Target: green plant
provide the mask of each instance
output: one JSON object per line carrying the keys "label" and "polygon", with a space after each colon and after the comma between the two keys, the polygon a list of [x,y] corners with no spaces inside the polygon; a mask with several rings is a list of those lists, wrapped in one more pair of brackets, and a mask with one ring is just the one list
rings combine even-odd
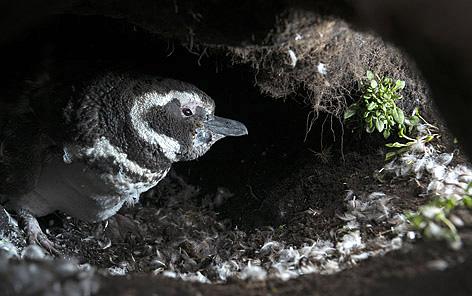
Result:
{"label": "green plant", "polygon": [[[407,142],[403,143],[400,142],[388,143],[385,146],[393,150],[386,153],[385,158],[387,161],[392,159],[397,156],[406,152],[411,149],[412,146],[416,144],[425,144],[430,142],[439,136],[439,135],[433,131],[437,131],[437,127],[428,123],[420,114],[418,108],[415,108],[411,116],[404,119],[404,124],[406,128],[408,134],[407,136],[405,132],[405,128],[399,131],[399,137],[407,140]],[[415,139],[410,136],[414,134],[418,134]],[[422,133],[418,133],[418,129],[421,126]]]}
{"label": "green plant", "polygon": [[[454,220],[458,218],[451,213],[458,207],[464,207],[472,209],[472,198],[468,193],[463,196],[438,197],[427,204],[419,208],[417,212],[411,212],[406,215],[407,219],[414,229],[418,231],[428,238],[443,239],[449,242],[450,245],[454,248],[458,248],[461,244],[461,240],[457,229]],[[466,192],[470,192],[471,186],[470,183]]]}
{"label": "green plant", "polygon": [[[416,107],[410,116],[405,116],[404,111],[396,105],[396,102],[402,98],[399,92],[405,87],[405,82],[401,80],[394,81],[390,78],[386,77],[380,77],[371,71],[367,71],[365,79],[361,82],[362,98],[357,102],[349,106],[344,114],[344,119],[348,120],[356,116],[361,119],[365,128],[366,132],[371,133],[376,130],[383,135],[385,139],[389,138],[393,131],[397,131],[398,137],[408,141],[402,142],[387,143],[386,145],[391,151],[387,152],[385,158],[389,160],[409,150],[414,144],[425,144],[435,139],[438,135],[432,132],[438,129],[426,121],[420,114]],[[420,125],[422,131],[418,132]],[[414,134],[417,138],[412,138]]]}
{"label": "green plant", "polygon": [[385,139],[389,137],[396,128],[400,137],[405,136],[405,119],[404,112],[396,105],[396,101],[403,99],[399,92],[405,87],[405,82],[401,80],[394,81],[390,78],[386,77],[380,77],[371,71],[367,71],[365,79],[361,83],[362,99],[348,107],[344,114],[344,119],[347,120],[356,115],[360,116],[364,124],[366,132],[371,133],[376,130],[383,135]]}

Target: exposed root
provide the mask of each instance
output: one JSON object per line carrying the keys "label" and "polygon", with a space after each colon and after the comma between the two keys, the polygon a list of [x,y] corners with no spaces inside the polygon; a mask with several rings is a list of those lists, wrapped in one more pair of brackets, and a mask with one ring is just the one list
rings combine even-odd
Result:
{"label": "exposed root", "polygon": [[255,82],[262,92],[276,98],[282,98],[292,96],[304,96],[306,102],[316,114],[323,112],[331,115],[340,118],[348,104],[355,98],[358,91],[357,81],[361,80],[367,70],[398,79],[405,80],[408,87],[404,94],[405,100],[401,103],[407,106],[400,106],[407,111],[425,100],[428,94],[427,88],[414,68],[400,51],[387,44],[375,36],[355,31],[346,23],[336,18],[321,16],[311,12],[302,12],[293,10],[280,18],[275,30],[267,38],[266,45],[260,46],[228,47],[230,57],[234,63],[248,64],[255,72]]}

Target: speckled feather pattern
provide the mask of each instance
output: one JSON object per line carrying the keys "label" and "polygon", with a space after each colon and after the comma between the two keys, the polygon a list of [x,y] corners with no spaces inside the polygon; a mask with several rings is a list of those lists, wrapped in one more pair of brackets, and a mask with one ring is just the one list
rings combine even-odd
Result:
{"label": "speckled feather pattern", "polygon": [[[214,103],[207,95],[190,84],[174,80],[127,73],[109,73],[81,84],[86,87],[62,86],[58,93],[64,97],[51,99],[58,104],[52,107],[44,107],[44,98],[32,98],[31,105],[40,116],[31,116],[38,119],[37,125],[41,125],[41,120],[46,123],[40,133],[48,138],[50,148],[44,149],[39,142],[31,137],[31,142],[24,141],[24,151],[36,151],[34,155],[20,155],[20,157],[31,156],[37,164],[31,169],[27,162],[22,170],[18,161],[0,165],[0,172],[4,172],[1,177],[5,179],[6,172],[17,169],[19,174],[25,171],[38,168],[42,173],[34,178],[22,193],[18,192],[9,195],[7,199],[9,206],[15,209],[25,208],[37,216],[45,215],[55,210],[60,210],[78,218],[89,221],[100,221],[108,218],[117,212],[125,202],[131,204],[138,202],[140,194],[157,185],[160,180],[165,177],[173,162],[195,158],[207,151],[199,149],[198,153],[192,152],[195,132],[201,126],[204,114],[212,114],[214,110]],[[182,104],[196,112],[194,117],[183,120],[180,109]],[[14,134],[27,136],[26,130],[20,127],[13,131]],[[53,121],[57,126],[48,126]],[[214,141],[206,145],[208,149]],[[9,149],[15,151],[14,144]]]}
{"label": "speckled feather pattern", "polygon": [[[168,159],[157,149],[142,139],[132,125],[130,115],[132,107],[136,100],[142,100],[146,94],[151,93],[162,96],[172,90],[192,91],[198,94],[210,108],[214,108],[212,100],[208,96],[191,84],[173,80],[137,76],[129,74],[107,74],[93,83],[75,98],[71,102],[66,110],[67,125],[71,127],[72,134],[67,136],[75,143],[81,143],[85,146],[93,146],[95,140],[102,136],[110,140],[111,144],[116,147],[121,147],[128,157],[143,166],[158,170],[163,163],[167,166]],[[154,129],[173,133],[180,141],[184,140],[186,127],[176,124],[163,126],[160,122],[169,122],[170,118],[166,117],[155,121]]]}

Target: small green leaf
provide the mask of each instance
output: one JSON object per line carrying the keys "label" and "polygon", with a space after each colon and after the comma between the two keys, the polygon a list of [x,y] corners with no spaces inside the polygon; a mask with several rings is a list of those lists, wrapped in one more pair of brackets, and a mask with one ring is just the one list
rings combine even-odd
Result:
{"label": "small green leaf", "polygon": [[420,118],[418,116],[414,115],[410,117],[409,120],[409,125],[413,126],[417,126],[419,124],[420,120]]}
{"label": "small green leaf", "polygon": [[357,112],[358,106],[356,104],[352,104],[352,105],[348,107],[344,114],[344,118],[345,120],[350,118],[356,114]]}
{"label": "small green leaf", "polygon": [[392,148],[397,148],[409,146],[408,144],[398,143],[400,142],[396,142],[392,143],[388,143],[384,145],[387,147]]}
{"label": "small green leaf", "polygon": [[457,202],[456,200],[452,198],[448,198],[447,200],[446,198],[446,202],[445,205],[446,209],[450,210],[456,207],[457,206]]}
{"label": "small green leaf", "polygon": [[466,207],[471,208],[472,208],[472,197],[466,195],[466,196],[463,197],[463,202]]}
{"label": "small green leaf", "polygon": [[429,135],[425,137],[424,137],[423,141],[425,142],[423,143],[427,143],[433,140],[436,136],[436,134],[432,134],[434,135]]}
{"label": "small green leaf", "polygon": [[396,156],[396,152],[387,152],[385,156],[385,160],[388,161],[392,159]]}
{"label": "small green leaf", "polygon": [[391,134],[389,129],[386,128],[385,130],[384,128],[383,135],[385,139],[389,138]]}
{"label": "small green leaf", "polygon": [[377,88],[378,84],[376,80],[371,80],[370,85],[372,89],[373,87],[373,89]]}
{"label": "small green leaf", "polygon": [[398,112],[397,108],[393,108],[391,112],[391,114],[396,122],[398,122],[399,118]]}
{"label": "small green leaf", "polygon": [[368,133],[372,133],[374,130],[374,128],[371,122],[366,128],[366,132]]}
{"label": "small green leaf", "polygon": [[405,81],[399,80],[396,81],[395,89],[404,89],[405,85]]}
{"label": "small green leaf", "polygon": [[372,71],[368,70],[366,74],[366,76],[368,80],[372,80],[374,79],[374,75]]}
{"label": "small green leaf", "polygon": [[377,130],[381,133],[384,129],[384,124],[382,120],[378,119],[375,120]]}
{"label": "small green leaf", "polygon": [[377,107],[377,104],[374,102],[372,102],[368,104],[367,109],[367,110],[371,111]]}
{"label": "small green leaf", "polygon": [[397,117],[396,121],[398,124],[403,124],[404,122],[404,115],[403,111],[399,108],[396,108],[396,110],[398,114],[398,119]]}

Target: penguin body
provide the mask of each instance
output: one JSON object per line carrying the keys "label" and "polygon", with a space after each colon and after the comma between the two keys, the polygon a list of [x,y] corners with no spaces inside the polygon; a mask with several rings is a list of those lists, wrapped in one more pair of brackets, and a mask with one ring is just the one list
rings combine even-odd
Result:
{"label": "penguin body", "polygon": [[80,219],[93,222],[102,221],[112,216],[126,203],[132,204],[137,202],[140,194],[155,186],[164,178],[174,162],[196,159],[208,151],[215,142],[226,136],[238,136],[247,134],[246,127],[241,123],[214,115],[215,105],[211,98],[193,85],[179,81],[143,75],[123,73],[107,73],[84,83],[82,87],[64,85],[56,91],[38,92],[30,98],[28,111],[17,114],[2,123],[0,135],[0,194],[7,207],[17,211],[24,210],[35,216],[42,216],[58,210]]}

